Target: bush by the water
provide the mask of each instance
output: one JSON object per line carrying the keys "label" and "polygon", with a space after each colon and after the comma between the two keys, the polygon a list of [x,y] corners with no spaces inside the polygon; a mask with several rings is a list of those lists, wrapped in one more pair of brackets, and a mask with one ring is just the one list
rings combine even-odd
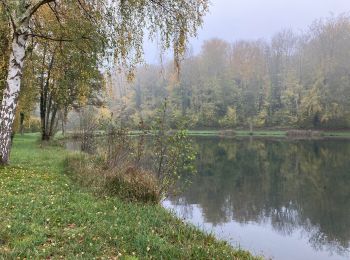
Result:
{"label": "bush by the water", "polygon": [[153,174],[139,168],[130,165],[127,169],[117,173],[113,173],[113,172],[109,175],[107,175],[107,181],[106,186],[107,190],[111,195],[115,195],[123,199],[134,201],[151,202],[157,202],[161,199],[159,187],[157,180]]}
{"label": "bush by the water", "polygon": [[125,200],[132,201],[147,202],[157,203],[168,194],[178,189],[180,179],[186,178],[191,173],[195,173],[194,161],[196,157],[191,141],[188,138],[186,131],[182,131],[170,132],[165,123],[166,119],[166,101],[154,123],[152,138],[145,138],[148,133],[142,121],[140,124],[140,136],[131,138],[127,129],[117,124],[118,120],[115,121],[111,120],[105,127],[105,135],[97,137],[94,130],[96,125],[93,114],[85,115],[84,124],[80,131],[81,135],[81,147],[82,153],[67,159],[67,168],[80,183],[95,190],[99,194],[115,195]]}
{"label": "bush by the water", "polygon": [[305,130],[290,130],[288,131],[287,132],[287,136],[293,138],[317,138],[322,137],[323,133],[321,131]]}
{"label": "bush by the water", "polygon": [[97,195],[112,195],[128,201],[151,203],[158,203],[161,198],[159,187],[157,180],[153,174],[138,167],[128,164],[124,161],[120,161],[120,165],[113,167],[109,167],[102,157],[82,154],[78,154],[69,156],[66,161],[66,171],[73,174],[70,175],[83,186],[88,187],[94,191]]}

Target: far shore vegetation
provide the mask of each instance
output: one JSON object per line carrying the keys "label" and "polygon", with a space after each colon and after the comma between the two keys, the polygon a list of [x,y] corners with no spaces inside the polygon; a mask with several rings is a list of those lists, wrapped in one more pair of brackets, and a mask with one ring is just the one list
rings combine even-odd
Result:
{"label": "far shore vegetation", "polygon": [[[203,129],[199,130],[186,130],[187,135],[192,136],[210,136],[233,137],[246,137],[250,136],[263,137],[295,137],[295,133],[298,133],[298,136],[306,139],[314,137],[315,138],[350,138],[350,130],[313,130],[285,129],[281,130],[277,129],[259,129],[251,131],[249,130],[218,129],[217,129]],[[58,132],[56,137],[60,139],[69,138],[79,137],[79,134],[72,132],[67,132],[63,136],[62,132]],[[138,130],[131,130],[127,132],[130,135],[139,135],[145,132]],[[104,131],[96,131],[95,134],[97,136],[102,136],[106,134]],[[176,132],[178,130],[170,130],[170,133]],[[148,131],[147,134],[152,135],[152,131]],[[311,134],[314,133],[314,136]]]}

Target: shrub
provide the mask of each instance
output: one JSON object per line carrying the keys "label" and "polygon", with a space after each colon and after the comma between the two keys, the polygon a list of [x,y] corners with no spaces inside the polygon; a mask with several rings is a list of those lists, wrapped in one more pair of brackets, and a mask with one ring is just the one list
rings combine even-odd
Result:
{"label": "shrub", "polygon": [[[81,184],[91,187],[100,194],[108,193],[129,201],[150,202],[158,202],[171,192],[179,189],[179,180],[186,177],[195,172],[194,162],[197,157],[188,138],[186,131],[178,131],[170,133],[166,123],[167,107],[165,102],[162,108],[159,112],[151,131],[153,137],[146,139],[146,135],[149,133],[144,126],[142,118],[140,124],[140,135],[138,139],[130,137],[128,130],[115,124],[108,125],[104,136],[99,137],[97,147],[97,140],[92,132],[86,130],[81,131],[82,145],[82,150],[92,155],[84,154],[67,159],[67,165],[69,170],[76,173],[76,177]],[[84,129],[93,129],[94,123],[91,123],[92,120],[87,120]],[[90,144],[93,149],[87,149],[83,144]],[[85,138],[87,132],[91,138]],[[85,142],[90,139],[94,142]]]}
{"label": "shrub", "polygon": [[112,172],[107,175],[106,182],[106,186],[107,190],[111,195],[115,195],[125,200],[131,201],[156,203],[160,201],[160,192],[159,192],[157,180],[153,174],[149,172],[133,166],[129,166],[125,171],[116,172]]}
{"label": "shrub", "polygon": [[99,156],[95,156],[84,154],[76,154],[74,155],[70,155],[66,160],[66,171],[71,174],[72,178],[81,185],[94,191],[94,193],[101,196],[108,195],[118,196],[120,198],[127,201],[150,203],[158,203],[161,198],[157,180],[153,174],[138,167],[121,163],[119,167],[110,168],[103,158]]}
{"label": "shrub", "polygon": [[323,133],[321,131],[305,130],[290,130],[288,131],[287,132],[287,136],[291,138],[317,138],[322,137]]}

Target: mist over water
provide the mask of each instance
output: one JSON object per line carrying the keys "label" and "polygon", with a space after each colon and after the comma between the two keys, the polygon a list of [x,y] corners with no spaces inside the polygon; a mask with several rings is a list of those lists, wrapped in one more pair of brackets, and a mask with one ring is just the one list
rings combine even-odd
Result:
{"label": "mist over water", "polygon": [[[204,18],[204,24],[199,30],[197,37],[191,38],[189,42],[189,49],[196,54],[200,52],[203,42],[213,38],[219,38],[229,42],[233,42],[239,40],[252,40],[263,39],[268,40],[277,32],[283,29],[291,29],[297,32],[306,31],[312,22],[318,19],[334,15],[336,16],[342,13],[350,13],[350,1],[346,0],[282,0],[267,0],[263,1],[259,0],[247,0],[243,1],[235,0],[211,0],[210,12]],[[159,62],[160,51],[156,42],[145,41],[145,59],[147,63],[154,64]],[[166,53],[167,58],[171,60],[172,56],[172,51]]]}

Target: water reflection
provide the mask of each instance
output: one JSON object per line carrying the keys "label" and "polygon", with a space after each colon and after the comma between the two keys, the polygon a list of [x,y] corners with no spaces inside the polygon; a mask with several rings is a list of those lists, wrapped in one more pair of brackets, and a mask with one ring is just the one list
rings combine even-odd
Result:
{"label": "water reflection", "polygon": [[[350,233],[350,142],[335,140],[297,141],[279,140],[238,140],[211,138],[196,138],[196,143],[199,155],[198,164],[198,175],[193,178],[192,184],[181,196],[169,198],[164,204],[168,207],[173,209],[193,223],[202,225],[206,228],[225,233],[224,238],[236,236],[235,242],[257,252],[261,251],[278,259],[288,259],[288,255],[295,255],[293,244],[301,243],[299,259],[345,259],[349,258]],[[277,249],[273,246],[264,249],[264,238],[279,244],[286,242]],[[237,236],[248,237],[250,242],[246,243],[245,239],[240,240]],[[254,233],[266,237],[254,239]],[[230,227],[234,230],[242,233],[230,233]],[[256,232],[248,229],[255,227]],[[249,236],[244,232],[252,232]]]}

